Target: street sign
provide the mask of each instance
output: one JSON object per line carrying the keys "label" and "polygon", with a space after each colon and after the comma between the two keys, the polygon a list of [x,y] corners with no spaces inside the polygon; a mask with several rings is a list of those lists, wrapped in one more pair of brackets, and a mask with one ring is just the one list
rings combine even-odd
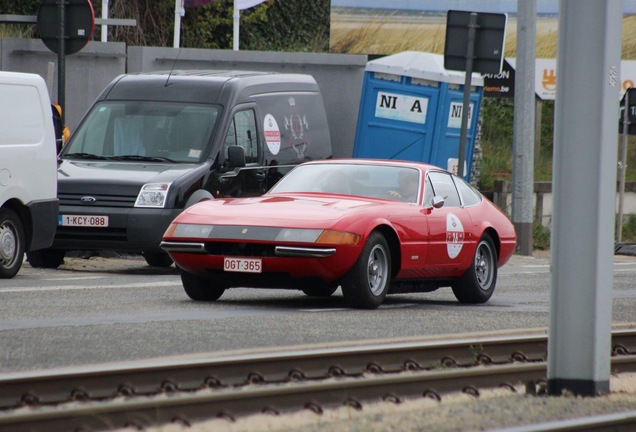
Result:
{"label": "street sign", "polygon": [[[474,29],[474,51],[472,55],[472,71],[487,74],[500,74],[503,64],[503,57],[506,22],[507,18],[506,14],[487,13],[449,10],[447,16],[447,24],[444,57],[444,68],[452,70],[466,71],[467,50],[471,29]],[[471,15],[476,15],[475,24],[471,26]]]}
{"label": "street sign", "polygon": [[480,13],[474,12],[449,10],[447,14],[447,24],[444,57],[444,69],[465,71],[465,75],[462,116],[459,145],[458,166],[457,176],[464,178],[463,166],[465,161],[467,127],[471,82],[471,77],[473,72],[497,74],[501,72],[503,61],[503,51],[507,16],[503,14]]}
{"label": "street sign", "polygon": [[[628,128],[627,130],[629,135],[636,135],[636,88],[628,88],[625,93],[620,103],[619,128],[619,133],[623,134],[623,127],[626,119],[627,120]],[[628,105],[627,118],[625,116],[624,110],[626,97],[628,100]]]}
{"label": "street sign", "polygon": [[76,53],[82,49],[93,37],[95,21],[92,5],[89,0],[65,0],[64,13],[64,22],[60,24],[59,5],[59,0],[42,0],[37,13],[37,26],[40,37],[46,46],[55,53],[59,53],[59,48],[60,26],[64,25],[64,53],[68,55]]}
{"label": "street sign", "polygon": [[501,72],[497,74],[483,74],[484,81],[483,92],[484,97],[503,98],[514,98],[515,82],[515,69],[505,58]]}

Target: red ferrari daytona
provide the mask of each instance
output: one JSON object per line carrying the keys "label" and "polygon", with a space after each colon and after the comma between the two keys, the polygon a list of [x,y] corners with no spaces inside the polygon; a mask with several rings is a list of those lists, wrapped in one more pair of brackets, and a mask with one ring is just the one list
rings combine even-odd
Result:
{"label": "red ferrari daytona", "polygon": [[463,303],[482,303],[489,300],[495,288],[498,268],[508,261],[516,247],[516,232],[508,217],[468,183],[446,171],[432,165],[391,160],[342,159],[308,162],[293,169],[263,196],[248,198],[225,198],[205,201],[188,208],[175,219],[164,235],[162,245],[180,269],[184,290],[192,300],[215,301],[228,289],[234,287],[283,288],[300,290],[311,296],[330,296],[340,286],[346,303],[352,307],[370,309],[379,307],[387,294],[430,291],[450,286],[456,298]]}

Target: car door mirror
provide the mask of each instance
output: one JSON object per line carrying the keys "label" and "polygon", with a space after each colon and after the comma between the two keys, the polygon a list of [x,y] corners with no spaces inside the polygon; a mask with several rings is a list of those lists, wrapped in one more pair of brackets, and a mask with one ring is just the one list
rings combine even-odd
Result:
{"label": "car door mirror", "polygon": [[445,203],[444,197],[437,195],[433,197],[430,203],[431,207],[434,208],[438,209],[443,207]]}
{"label": "car door mirror", "polygon": [[232,145],[228,147],[228,163],[230,169],[244,167],[246,164],[245,153],[243,147],[236,145]]}

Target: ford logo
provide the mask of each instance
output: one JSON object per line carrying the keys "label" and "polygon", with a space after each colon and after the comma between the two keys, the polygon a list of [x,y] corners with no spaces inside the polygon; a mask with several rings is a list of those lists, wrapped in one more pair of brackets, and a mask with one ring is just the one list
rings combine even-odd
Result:
{"label": "ford logo", "polygon": [[85,196],[80,199],[80,200],[82,204],[92,204],[96,202],[97,200],[97,199],[91,196]]}

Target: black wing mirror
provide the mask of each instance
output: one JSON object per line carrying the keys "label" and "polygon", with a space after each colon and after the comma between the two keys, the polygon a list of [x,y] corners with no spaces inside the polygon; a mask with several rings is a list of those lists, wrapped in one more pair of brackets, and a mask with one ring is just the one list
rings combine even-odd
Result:
{"label": "black wing mirror", "polygon": [[243,147],[237,145],[233,145],[228,147],[228,156],[229,168],[236,168],[245,167],[246,163],[245,154]]}

